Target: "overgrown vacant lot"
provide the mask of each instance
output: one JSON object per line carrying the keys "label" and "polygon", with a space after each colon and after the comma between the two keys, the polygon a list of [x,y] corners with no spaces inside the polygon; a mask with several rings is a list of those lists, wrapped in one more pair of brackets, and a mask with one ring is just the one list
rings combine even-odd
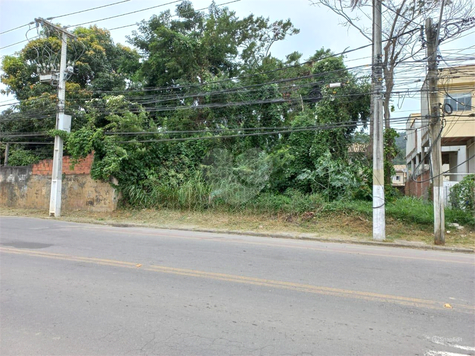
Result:
{"label": "overgrown vacant lot", "polygon": [[[312,210],[301,209],[297,212],[291,212],[289,207],[283,205],[278,209],[272,209],[270,204],[266,210],[262,205],[249,206],[245,209],[209,209],[205,210],[147,209],[132,209],[122,208],[112,213],[90,213],[81,211],[64,212],[61,219],[79,222],[119,224],[131,224],[165,228],[208,229],[223,231],[252,232],[310,238],[372,241],[372,210],[370,202],[349,202],[324,203]],[[415,199],[403,198],[388,204],[386,209],[387,219],[387,242],[400,242],[417,245],[433,245],[432,204]],[[475,249],[475,230],[473,213],[463,211],[446,209],[446,246]],[[47,211],[12,209],[1,208],[0,215],[32,216],[45,218],[48,216]],[[452,223],[456,223],[461,226],[453,226]]]}

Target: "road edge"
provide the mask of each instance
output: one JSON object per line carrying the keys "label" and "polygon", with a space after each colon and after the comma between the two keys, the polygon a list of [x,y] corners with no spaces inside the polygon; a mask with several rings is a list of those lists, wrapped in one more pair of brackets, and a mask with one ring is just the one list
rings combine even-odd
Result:
{"label": "road edge", "polygon": [[188,228],[172,227],[158,226],[142,224],[103,222],[96,222],[100,224],[116,227],[134,227],[151,228],[165,230],[172,230],[187,231],[211,233],[220,233],[238,235],[273,238],[280,239],[288,239],[323,242],[338,243],[345,243],[365,245],[384,246],[388,247],[407,248],[425,250],[433,250],[471,254],[475,254],[475,249],[430,245],[419,245],[408,243],[383,242],[375,241],[366,241],[350,239],[329,238],[304,236],[288,233],[268,233],[252,231],[227,230],[199,228]]}
{"label": "road edge", "polygon": [[247,231],[220,229],[181,227],[159,226],[146,224],[128,223],[120,223],[108,221],[100,221],[96,220],[88,221],[78,221],[74,219],[70,219],[63,217],[58,218],[52,217],[41,217],[0,215],[0,217],[16,217],[33,218],[45,220],[52,220],[76,223],[85,224],[89,224],[118,227],[121,228],[148,228],[165,230],[191,231],[196,232],[229,234],[236,235],[262,237],[281,239],[289,239],[311,241],[334,243],[342,243],[388,247],[403,248],[423,250],[429,250],[451,252],[470,254],[475,254],[475,249],[430,245],[425,245],[409,243],[371,241],[337,238],[327,238],[315,236],[305,236],[289,233],[272,233],[251,231]]}

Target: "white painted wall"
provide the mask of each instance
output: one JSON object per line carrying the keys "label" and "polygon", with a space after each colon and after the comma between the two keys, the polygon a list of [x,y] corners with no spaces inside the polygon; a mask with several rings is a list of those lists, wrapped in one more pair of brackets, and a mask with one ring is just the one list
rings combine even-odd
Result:
{"label": "white painted wall", "polygon": [[475,174],[475,139],[472,139],[467,145],[466,151],[467,159],[471,157],[473,157],[468,161],[467,168],[467,172],[473,174]]}
{"label": "white painted wall", "polygon": [[449,164],[450,174],[447,174],[448,180],[456,182],[461,181],[465,176],[468,171],[468,165],[466,161],[467,159],[467,150],[466,146],[442,146],[442,153],[449,153]]}

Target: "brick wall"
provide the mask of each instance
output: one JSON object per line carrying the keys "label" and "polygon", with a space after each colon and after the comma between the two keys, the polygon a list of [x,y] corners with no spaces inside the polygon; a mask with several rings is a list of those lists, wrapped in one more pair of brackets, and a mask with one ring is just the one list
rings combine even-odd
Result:
{"label": "brick wall", "polygon": [[[90,174],[91,169],[94,158],[94,156],[92,153],[74,165],[74,167],[72,170],[72,161],[70,157],[66,156],[63,157],[62,170],[64,175],[83,174]],[[50,159],[44,160],[36,164],[32,165],[32,175],[43,175],[47,176],[52,174],[53,161]]]}
{"label": "brick wall", "polygon": [[408,196],[420,197],[428,199],[430,195],[429,188],[431,183],[429,179],[430,179],[430,173],[431,172],[427,171],[417,177],[414,181],[411,174],[408,174],[408,179],[405,186],[405,195]]}
{"label": "brick wall", "polygon": [[[40,209],[48,211],[50,197],[52,166],[52,160],[44,160],[34,165],[23,167],[0,167],[0,207],[5,207],[35,209]],[[62,204],[62,211],[81,210],[104,212],[113,211],[117,208],[118,197],[117,192],[109,183],[93,180],[90,176],[91,167],[94,158],[92,154],[79,162],[71,170],[71,161],[69,157],[63,157]]]}

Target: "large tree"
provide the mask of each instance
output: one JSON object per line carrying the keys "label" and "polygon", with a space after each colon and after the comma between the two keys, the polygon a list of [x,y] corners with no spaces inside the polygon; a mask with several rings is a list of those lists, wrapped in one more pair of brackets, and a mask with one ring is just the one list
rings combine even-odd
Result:
{"label": "large tree", "polygon": [[[18,104],[0,114],[0,132],[6,133],[13,132],[17,133],[28,132],[38,133],[54,129],[57,100],[57,83],[41,82],[39,76],[44,73],[57,71],[59,67],[59,56],[61,48],[60,34],[46,29],[42,38],[31,41],[17,54],[5,57],[2,62],[2,69],[4,73],[1,77],[2,83],[6,85],[5,94],[12,95],[18,100]],[[66,112],[74,117],[73,128],[80,128],[84,123],[84,105],[87,100],[107,94],[111,91],[124,89],[134,78],[135,74],[139,67],[139,56],[137,52],[125,46],[114,43],[108,31],[93,26],[89,28],[78,28],[73,32],[77,39],[68,41],[68,62],[75,70],[70,74],[66,84]],[[41,152],[38,156],[42,157],[51,155],[51,150],[33,145],[26,148]],[[26,136],[19,141],[41,141],[46,139],[42,136]]]}
{"label": "large tree", "polygon": [[259,65],[263,59],[269,56],[271,46],[277,41],[285,40],[286,36],[298,33],[290,21],[278,21],[272,22],[268,19],[251,15],[245,18],[241,19],[236,16],[235,12],[225,7],[221,8],[212,3],[207,13],[201,12],[194,9],[190,1],[184,1],[176,7],[175,15],[168,10],[157,16],[153,16],[149,21],[143,21],[138,30],[129,39],[130,43],[139,48],[145,57],[141,71],[142,77],[148,86],[170,86],[180,82],[195,83],[201,83],[208,80],[210,76],[221,76],[232,77],[240,74],[243,68]]}
{"label": "large tree", "polygon": [[[142,55],[140,62],[136,52],[112,43],[107,32],[96,28],[77,30],[78,43],[70,48],[72,58],[78,53],[82,57],[74,61],[75,72],[68,82],[67,108],[76,109],[75,126],[65,147],[76,159],[95,150],[94,177],[102,179],[117,178],[125,200],[133,203],[146,198],[147,204],[165,200],[176,201],[177,191],[202,186],[210,187],[203,177],[213,176],[213,196],[231,196],[223,193],[224,185],[215,178],[227,173],[223,179],[235,189],[246,187],[243,199],[264,189],[274,192],[284,192],[290,188],[308,192],[319,189],[317,182],[328,177],[328,172],[320,174],[316,171],[320,163],[338,170],[348,167],[347,153],[351,137],[359,124],[365,124],[369,110],[367,82],[360,80],[347,69],[342,58],[323,48],[303,62],[299,53],[294,52],[282,59],[272,57],[271,48],[275,42],[297,32],[290,21],[273,21],[260,17],[251,16],[241,19],[232,11],[212,5],[208,12],[202,13],[194,10],[190,2],[186,1],[177,6],[175,17],[168,10],[144,22],[129,39]],[[21,99],[20,111],[8,115],[25,114],[26,105],[37,105],[42,101],[49,109],[54,121],[56,89],[38,82],[34,71],[39,61],[28,45],[7,67],[5,81],[9,81],[11,90]],[[53,35],[34,46],[46,46],[40,53],[59,53],[58,36]],[[310,172],[308,177],[321,177],[313,180],[300,178],[302,171]],[[340,87],[330,87],[329,83],[341,83]],[[331,200],[338,195],[326,194]],[[41,126],[29,129],[37,132]],[[27,122],[30,126],[33,121],[31,116]],[[333,168],[329,161],[337,162]]]}

